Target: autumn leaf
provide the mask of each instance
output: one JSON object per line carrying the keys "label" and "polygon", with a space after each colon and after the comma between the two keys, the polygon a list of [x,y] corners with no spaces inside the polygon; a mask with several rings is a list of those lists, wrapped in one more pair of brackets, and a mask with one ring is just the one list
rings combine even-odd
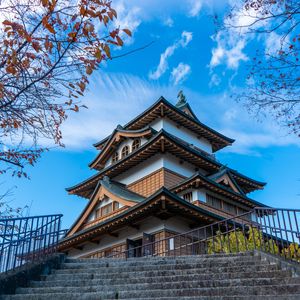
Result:
{"label": "autumn leaf", "polygon": [[11,26],[12,24],[13,23],[7,20],[5,20],[1,23],[6,26]]}
{"label": "autumn leaf", "polygon": [[103,50],[104,50],[107,57],[110,58],[111,58],[110,49],[108,45],[106,44],[105,43]]}
{"label": "autumn leaf", "polygon": [[117,41],[119,46],[123,46],[123,40],[118,36],[116,36]]}
{"label": "autumn leaf", "polygon": [[91,75],[93,71],[92,67],[91,66],[87,66],[86,69],[86,74]]}
{"label": "autumn leaf", "polygon": [[43,7],[46,7],[48,4],[49,3],[48,0],[41,0]]}
{"label": "autumn leaf", "polygon": [[128,29],[123,29],[123,30],[127,35],[131,37],[132,35],[131,31]]}

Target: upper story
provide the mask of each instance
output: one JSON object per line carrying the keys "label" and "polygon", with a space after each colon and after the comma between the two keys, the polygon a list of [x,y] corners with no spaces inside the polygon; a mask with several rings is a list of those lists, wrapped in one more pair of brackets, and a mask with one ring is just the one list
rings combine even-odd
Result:
{"label": "upper story", "polygon": [[158,133],[163,131],[184,143],[189,147],[194,149],[211,158],[215,158],[213,153],[227,146],[232,144],[234,140],[223,135],[200,122],[185,99],[181,91],[176,107],[162,97],[142,113],[124,126],[118,125],[112,134],[94,145],[100,151],[96,158],[90,163],[90,167],[97,170],[101,170],[121,160],[145,144]]}

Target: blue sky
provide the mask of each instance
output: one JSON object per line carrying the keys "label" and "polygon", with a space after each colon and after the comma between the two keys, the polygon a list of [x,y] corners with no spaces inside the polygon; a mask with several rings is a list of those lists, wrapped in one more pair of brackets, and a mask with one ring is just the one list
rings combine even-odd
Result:
{"label": "blue sky", "polygon": [[[95,173],[86,166],[97,154],[92,144],[109,134],[119,124],[124,124],[148,107],[162,95],[175,104],[178,91],[183,90],[190,104],[201,121],[224,134],[237,140],[234,145],[218,152],[217,157],[220,161],[247,175],[267,183],[265,190],[252,193],[250,197],[266,204],[278,207],[292,207],[299,208],[300,194],[300,139],[290,135],[270,118],[257,119],[248,113],[241,103],[235,102],[230,96],[235,89],[243,89],[245,84],[246,68],[254,48],[275,47],[267,37],[256,40],[246,35],[241,36],[235,32],[224,34],[216,34],[212,16],[216,12],[222,15],[227,1],[190,0],[184,1],[147,1],[126,1],[113,1],[119,14],[118,26],[133,30],[133,38],[126,40],[124,49],[115,51],[115,55],[134,49],[154,41],[152,45],[144,50],[125,57],[109,62],[93,75],[88,92],[81,101],[89,107],[78,114],[71,114],[62,129],[66,147],[64,149],[54,148],[43,156],[35,167],[27,169],[32,179],[28,180],[8,177],[2,178],[1,189],[17,186],[13,189],[14,195],[9,199],[12,206],[30,206],[30,215],[60,213],[64,213],[64,227],[69,227],[88,201],[76,196],[67,195],[65,188],[77,183]],[[44,139],[41,143],[46,146],[54,146]]]}

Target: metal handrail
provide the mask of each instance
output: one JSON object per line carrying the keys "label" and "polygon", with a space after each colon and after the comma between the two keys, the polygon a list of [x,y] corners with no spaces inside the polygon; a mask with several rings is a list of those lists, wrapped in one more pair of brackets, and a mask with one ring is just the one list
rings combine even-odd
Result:
{"label": "metal handrail", "polygon": [[66,231],[61,229],[61,222],[62,216],[60,213],[55,215],[34,216],[28,217],[4,218],[0,218],[0,273],[8,271],[30,262],[40,259],[57,251],[57,246],[60,239],[65,235]]}
{"label": "metal handrail", "polygon": [[180,234],[176,234],[169,237],[145,244],[141,246],[133,247],[124,251],[113,249],[119,253],[115,254],[110,254],[104,257],[111,258],[128,258],[136,256],[174,256],[201,254],[224,253],[235,253],[258,249],[264,251],[298,262],[300,261],[300,251],[299,247],[300,239],[300,209],[294,209],[274,208],[266,207],[257,207],[248,212],[210,224]]}

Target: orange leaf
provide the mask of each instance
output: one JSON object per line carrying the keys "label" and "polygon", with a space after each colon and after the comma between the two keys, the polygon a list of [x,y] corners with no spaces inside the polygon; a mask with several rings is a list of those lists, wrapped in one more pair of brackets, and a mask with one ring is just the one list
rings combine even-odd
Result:
{"label": "orange leaf", "polygon": [[130,30],[128,29],[123,29],[123,30],[128,36],[132,36],[132,34]]}
{"label": "orange leaf", "polygon": [[32,46],[36,52],[39,52],[40,48],[40,44],[37,42],[32,42]]}
{"label": "orange leaf", "polygon": [[89,75],[91,75],[93,71],[93,68],[91,66],[87,66],[86,69],[86,73]]}
{"label": "orange leaf", "polygon": [[12,22],[8,21],[9,20],[4,20],[2,23],[3,25],[8,26],[12,25]]}
{"label": "orange leaf", "polygon": [[56,32],[51,24],[47,23],[46,27],[45,25],[46,29],[48,29],[49,32],[55,34]]}
{"label": "orange leaf", "polygon": [[48,4],[48,0],[41,0],[43,6],[46,7]]}
{"label": "orange leaf", "polygon": [[118,45],[123,46],[123,42],[121,38],[118,36],[116,36],[116,40],[117,38]]}
{"label": "orange leaf", "polygon": [[110,58],[111,58],[110,49],[108,45],[106,44],[105,44],[103,49],[105,52],[107,57]]}

